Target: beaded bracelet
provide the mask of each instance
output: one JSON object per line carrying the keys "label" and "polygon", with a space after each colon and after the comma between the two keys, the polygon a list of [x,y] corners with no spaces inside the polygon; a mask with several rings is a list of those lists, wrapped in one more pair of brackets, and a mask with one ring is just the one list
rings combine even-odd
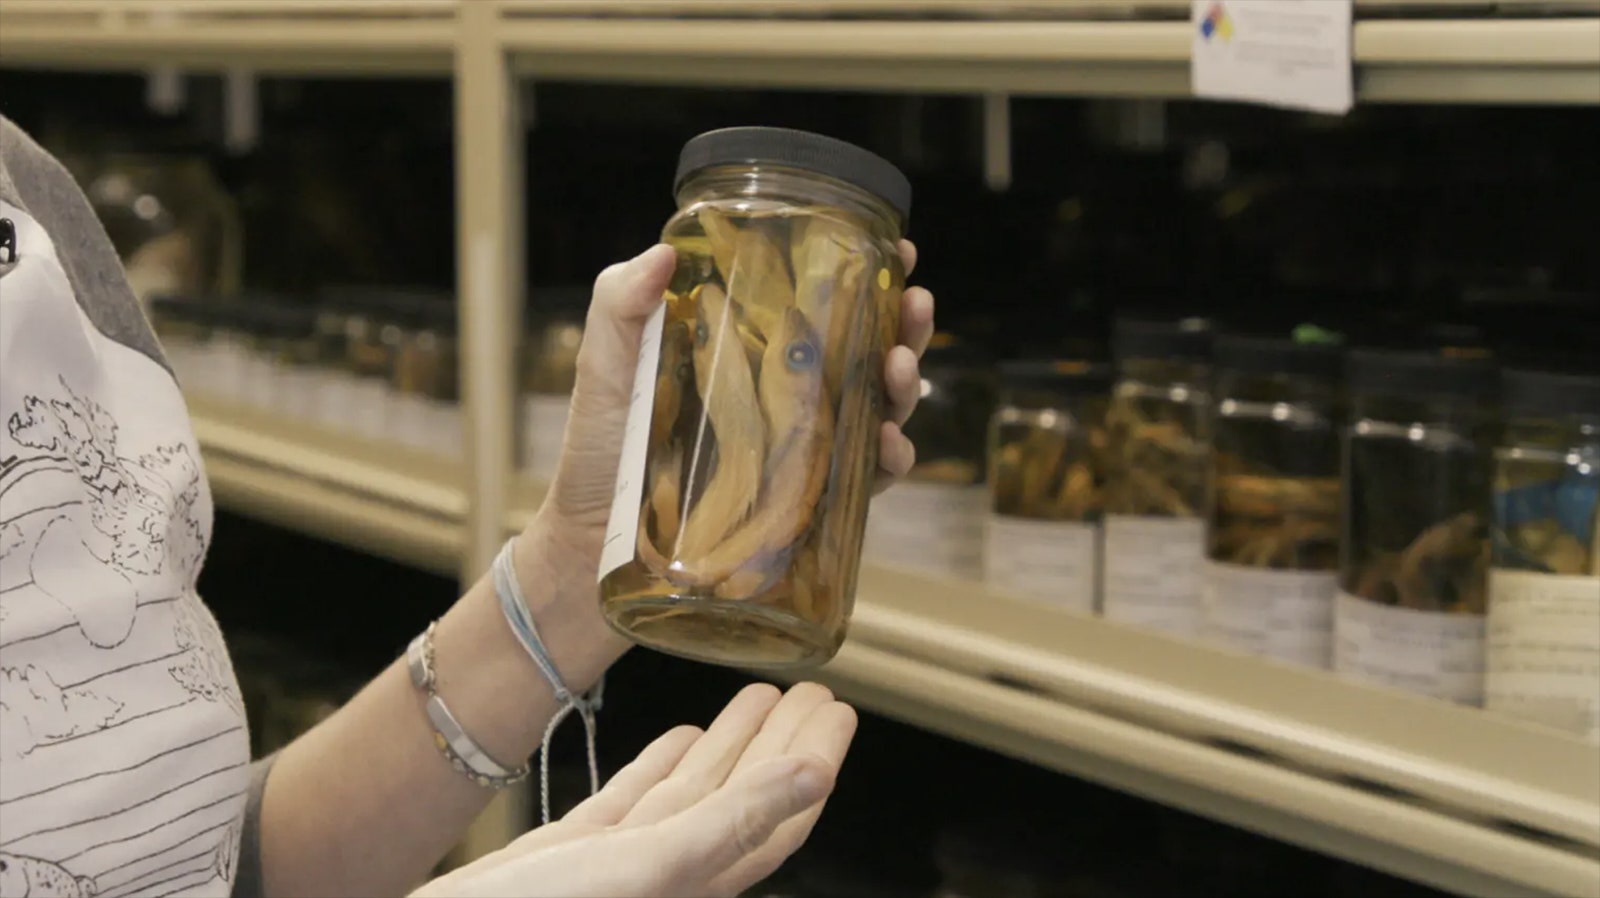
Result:
{"label": "beaded bracelet", "polygon": [[408,670],[413,684],[427,693],[425,710],[434,731],[434,743],[453,768],[484,788],[501,789],[525,779],[531,772],[531,767],[526,764],[512,771],[494,760],[460,725],[437,692],[437,680],[434,668],[434,635],[437,625],[435,620],[409,644],[407,651]]}

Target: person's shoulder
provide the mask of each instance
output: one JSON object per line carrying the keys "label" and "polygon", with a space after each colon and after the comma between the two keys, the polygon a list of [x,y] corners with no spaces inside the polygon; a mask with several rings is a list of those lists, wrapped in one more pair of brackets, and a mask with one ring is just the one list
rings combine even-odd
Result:
{"label": "person's shoulder", "polygon": [[28,186],[39,181],[52,182],[58,189],[62,185],[75,188],[75,183],[67,169],[26,131],[5,115],[0,114],[0,195],[10,194],[9,198],[24,207],[28,207]]}
{"label": "person's shoulder", "polygon": [[71,286],[72,295],[95,328],[118,343],[142,353],[164,369],[167,365],[138,301],[128,283],[119,256],[89,200],[69,170],[42,145],[10,119],[0,115],[0,204],[10,204],[41,227]]}

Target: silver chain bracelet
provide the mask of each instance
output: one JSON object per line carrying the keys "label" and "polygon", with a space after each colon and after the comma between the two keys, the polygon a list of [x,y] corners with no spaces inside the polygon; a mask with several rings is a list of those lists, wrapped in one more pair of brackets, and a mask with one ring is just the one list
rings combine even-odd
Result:
{"label": "silver chain bracelet", "polygon": [[434,732],[434,743],[453,768],[484,788],[502,789],[530,776],[531,768],[527,763],[516,769],[509,769],[492,758],[460,725],[437,692],[434,662],[434,634],[438,624],[435,620],[409,644],[407,651],[408,670],[413,684],[427,694],[425,710]]}

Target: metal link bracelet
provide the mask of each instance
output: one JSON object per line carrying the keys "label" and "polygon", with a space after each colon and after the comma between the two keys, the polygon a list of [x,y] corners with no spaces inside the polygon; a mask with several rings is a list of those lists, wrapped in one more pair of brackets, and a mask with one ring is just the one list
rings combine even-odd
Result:
{"label": "metal link bracelet", "polygon": [[437,626],[437,620],[409,644],[407,651],[408,670],[413,684],[427,694],[425,710],[434,732],[434,744],[453,768],[484,788],[502,789],[530,776],[531,766],[526,764],[516,769],[509,769],[492,758],[460,725],[437,692],[437,678],[435,672],[433,639]]}

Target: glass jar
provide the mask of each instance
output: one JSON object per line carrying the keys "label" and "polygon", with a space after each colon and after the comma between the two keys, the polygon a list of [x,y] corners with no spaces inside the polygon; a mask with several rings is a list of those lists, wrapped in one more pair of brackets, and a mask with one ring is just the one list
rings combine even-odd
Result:
{"label": "glass jar", "polygon": [[1448,357],[1433,352],[1353,351],[1346,366],[1352,408],[1345,438],[1340,583],[1335,608],[1334,668],[1343,676],[1473,705],[1482,703],[1492,455],[1498,370],[1482,357]]}
{"label": "glass jar", "polygon": [[461,425],[459,407],[455,309],[438,301],[417,304],[409,311],[408,322],[397,350],[391,386],[393,390],[395,436],[398,443],[421,452],[447,457],[459,457],[461,453]]}
{"label": "glass jar", "polygon": [[243,404],[248,400],[246,394],[252,321],[242,302],[215,302],[205,314],[211,321],[211,338],[207,345],[207,368],[213,376],[199,388],[220,401]]}
{"label": "glass jar", "polygon": [[522,420],[522,469],[533,479],[547,483],[554,477],[562,446],[577,369],[577,356],[582,340],[589,289],[581,287],[534,289],[528,306],[535,324],[530,328],[521,368]]}
{"label": "glass jar", "polygon": [[1211,415],[1209,359],[1213,334],[1209,323],[1198,318],[1169,321],[1123,319],[1117,322],[1112,340],[1118,372],[1106,418],[1109,445],[1106,481],[1103,570],[1103,612],[1108,619],[1179,635],[1196,635],[1200,627]]}
{"label": "glass jar", "polygon": [[151,297],[151,324],[174,376],[181,386],[191,388],[204,378],[203,360],[210,334],[210,323],[194,299],[184,296],[162,295]]}
{"label": "glass jar", "polygon": [[382,287],[338,288],[328,293],[330,300],[344,311],[343,369],[345,376],[335,398],[339,404],[331,417],[337,428],[364,439],[381,441],[389,438],[389,410],[394,361],[403,334],[395,315],[396,295]]}
{"label": "glass jar", "polygon": [[313,421],[318,412],[316,387],[320,363],[320,351],[315,332],[315,310],[299,302],[287,301],[275,309],[273,315],[276,337],[272,376],[275,383],[273,410],[278,413],[301,421]]}
{"label": "glass jar", "polygon": [[318,300],[312,318],[311,341],[315,346],[315,357],[310,369],[312,417],[319,425],[333,430],[346,429],[350,425],[345,416],[352,403],[350,392],[353,380],[348,367],[346,347],[348,322],[351,311],[349,304],[339,298],[324,296]]}
{"label": "glass jar", "polygon": [[688,658],[751,667],[789,667],[823,663],[839,649],[847,630],[886,401],[882,379],[884,357],[897,340],[904,271],[897,248],[909,207],[910,185],[894,166],[867,151],[829,138],[782,129],[740,128],[705,133],[684,146],[675,183],[679,209],[664,228],[664,240],[678,250],[678,265],[665,302],[646,329],[600,573],[602,610],[615,628],[639,643]]}
{"label": "glass jar", "polygon": [[1103,423],[1111,384],[1110,368],[1081,361],[1042,361],[1008,362],[1000,366],[1000,401],[989,428],[989,483],[991,503],[986,529],[984,561],[985,581],[992,589],[1087,613],[1096,611],[1099,585],[1100,523],[1108,445]]}
{"label": "glass jar", "polygon": [[1486,629],[1486,707],[1570,732],[1600,743],[1600,376],[1517,370],[1505,372],[1501,396],[1507,425],[1495,453],[1493,550]]}
{"label": "glass jar", "polygon": [[149,308],[149,299],[157,294],[228,295],[237,289],[242,260],[240,224],[235,205],[205,161],[197,156],[113,153],[98,160],[84,191],[123,263],[127,279],[136,297]]}
{"label": "glass jar", "polygon": [[293,335],[287,319],[286,300],[278,296],[251,292],[229,301],[242,332],[242,350],[237,369],[240,402],[255,409],[268,412],[276,410],[280,402],[279,375],[282,357],[286,355]]}
{"label": "glass jar", "polygon": [[1211,489],[1202,599],[1204,633],[1210,641],[1241,651],[1326,669],[1330,664],[1334,597],[1337,591],[1340,486],[1339,393],[1344,354],[1330,343],[1301,343],[1289,338],[1224,335],[1217,339],[1214,354],[1216,377]]}
{"label": "glass jar", "polygon": [[997,400],[991,360],[984,352],[949,333],[935,334],[920,364],[922,380],[917,411],[902,429],[916,447],[916,464],[891,490],[874,500],[867,531],[866,557],[873,562],[930,575],[977,581],[983,580],[984,533],[990,500],[985,481],[987,470],[987,431]]}

